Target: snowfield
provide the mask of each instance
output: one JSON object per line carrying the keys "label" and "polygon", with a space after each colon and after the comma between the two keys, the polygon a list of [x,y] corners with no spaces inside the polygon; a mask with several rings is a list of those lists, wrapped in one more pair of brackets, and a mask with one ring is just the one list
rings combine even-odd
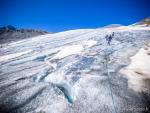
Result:
{"label": "snowfield", "polygon": [[72,46],[68,46],[64,48],[53,57],[52,59],[61,59],[68,56],[76,54],[80,54],[83,49],[82,45],[70,45]]}
{"label": "snowfield", "polygon": [[[150,49],[147,43],[150,43],[150,27],[119,26],[121,27],[111,28],[87,29],[72,30],[53,34],[44,35],[22,40],[17,42],[13,42],[2,46],[0,50],[0,113],[137,113],[150,112],[150,67],[150,57],[149,53]],[[112,34],[113,31],[115,34],[109,47],[104,36]]]}
{"label": "snowfield", "polygon": [[131,62],[130,65],[125,68],[122,69],[121,72],[122,73],[127,76],[124,77],[126,77],[130,80],[128,80],[129,87],[136,91],[140,92],[150,90],[150,46],[145,48],[140,49],[138,53],[134,56],[131,58]]}

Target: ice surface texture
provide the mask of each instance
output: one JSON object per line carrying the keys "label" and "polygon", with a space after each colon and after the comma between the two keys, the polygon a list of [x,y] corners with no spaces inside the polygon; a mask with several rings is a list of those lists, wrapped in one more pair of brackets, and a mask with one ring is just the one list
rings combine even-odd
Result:
{"label": "ice surface texture", "polygon": [[[150,27],[135,27],[121,26],[116,28],[85,29],[74,30],[40,36],[22,40],[17,42],[14,42],[0,48],[0,112],[23,113],[31,112],[62,113],[112,113],[113,103],[110,95],[108,78],[106,73],[105,64],[105,57],[106,49],[111,50],[110,56],[108,60],[108,69],[110,76],[110,81],[112,88],[112,93],[114,97],[116,109],[118,113],[132,113],[130,112],[139,113],[146,112],[145,108],[150,106],[150,98],[147,90],[144,92],[139,92],[134,90],[130,87],[128,87],[128,79],[124,77],[126,73],[120,73],[119,70],[129,65],[131,61],[130,57],[134,55],[144,46],[146,42],[150,41]],[[116,32],[110,45],[108,48],[105,36],[110,34],[113,32]]]}

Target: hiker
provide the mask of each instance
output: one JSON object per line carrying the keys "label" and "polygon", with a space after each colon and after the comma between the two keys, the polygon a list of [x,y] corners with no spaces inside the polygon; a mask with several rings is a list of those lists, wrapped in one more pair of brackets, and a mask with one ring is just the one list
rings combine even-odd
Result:
{"label": "hiker", "polygon": [[106,35],[106,37],[105,37],[107,42],[107,46],[108,44],[109,46],[112,39],[114,36],[114,32],[110,35]]}

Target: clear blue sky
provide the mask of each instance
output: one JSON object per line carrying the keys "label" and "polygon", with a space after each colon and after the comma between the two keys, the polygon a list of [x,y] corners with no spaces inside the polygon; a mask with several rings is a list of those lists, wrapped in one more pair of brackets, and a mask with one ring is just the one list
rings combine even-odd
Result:
{"label": "clear blue sky", "polygon": [[95,28],[111,24],[119,24],[128,25],[140,20],[146,17],[150,16],[150,0],[0,0],[0,26],[8,25],[12,25],[20,28],[28,28],[41,29],[50,31],[55,32],[67,30],[71,29],[88,28]]}

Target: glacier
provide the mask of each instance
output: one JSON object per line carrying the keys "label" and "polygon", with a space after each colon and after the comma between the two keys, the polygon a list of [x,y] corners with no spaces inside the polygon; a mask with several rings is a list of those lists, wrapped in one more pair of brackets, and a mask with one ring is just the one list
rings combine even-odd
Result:
{"label": "glacier", "polygon": [[[144,47],[147,42],[150,42],[150,27],[119,26],[119,27],[113,28],[83,29],[66,31],[57,33],[38,36],[32,38],[10,43],[3,45],[0,49],[0,112],[5,113],[28,113],[26,112],[33,113],[114,113],[114,108],[116,113],[138,113],[149,112],[150,108],[149,86],[146,91],[140,92],[134,90],[128,82],[128,78],[124,77],[124,73],[119,71],[131,63],[130,58],[136,54],[140,49]],[[106,41],[105,36],[111,34],[113,31],[115,34],[110,46],[108,46]],[[106,60],[106,53],[109,56]],[[106,67],[106,61],[107,59],[107,70]],[[111,85],[111,93],[109,88]],[[113,101],[111,94],[113,95]]]}

